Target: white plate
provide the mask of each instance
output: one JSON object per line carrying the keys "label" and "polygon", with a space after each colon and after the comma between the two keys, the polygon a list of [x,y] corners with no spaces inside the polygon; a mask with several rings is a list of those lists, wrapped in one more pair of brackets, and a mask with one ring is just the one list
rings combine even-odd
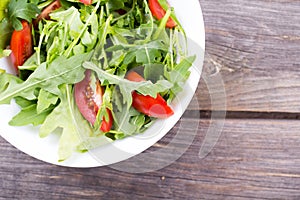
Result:
{"label": "white plate", "polygon": [[[85,153],[74,153],[71,158],[63,162],[58,162],[57,152],[59,136],[54,134],[42,139],[38,136],[38,127],[29,126],[23,127],[14,127],[7,125],[11,118],[19,112],[18,106],[13,103],[10,105],[0,105],[0,135],[14,146],[23,152],[31,156],[43,161],[54,164],[71,167],[92,167],[108,165],[122,161],[140,153],[154,144],[164,136],[176,123],[180,118],[187,107],[193,96],[198,85],[202,69],[205,45],[205,36],[204,25],[201,8],[198,0],[189,0],[185,1],[179,0],[169,0],[169,2],[175,9],[177,17],[181,22],[186,32],[189,42],[189,54],[193,55],[197,54],[197,60],[191,70],[191,75],[186,84],[183,92],[178,95],[176,100],[172,104],[175,114],[171,117],[165,120],[159,120],[143,134],[127,138],[99,148],[93,151]],[[11,65],[8,59],[0,59],[0,68],[10,71]]]}

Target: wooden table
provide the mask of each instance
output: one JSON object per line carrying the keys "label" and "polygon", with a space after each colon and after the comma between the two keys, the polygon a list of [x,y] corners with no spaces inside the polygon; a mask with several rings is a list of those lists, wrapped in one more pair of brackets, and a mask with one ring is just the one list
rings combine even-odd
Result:
{"label": "wooden table", "polygon": [[[300,125],[299,121],[300,101],[300,2],[295,0],[272,0],[268,1],[256,0],[229,0],[225,1],[213,0],[200,0],[202,6],[206,28],[206,55],[203,76],[194,99],[187,111],[180,121],[165,138],[146,152],[150,152],[164,147],[182,122],[188,123],[199,124],[196,137],[191,145],[183,155],[175,162],[164,168],[157,171],[137,174],[123,172],[107,167],[85,169],[65,168],[44,163],[28,156],[13,147],[4,140],[0,138],[0,199],[12,198],[17,199],[154,199],[162,198],[175,199],[300,199]],[[212,151],[204,158],[199,158],[198,153],[208,129],[211,123],[221,121],[223,118],[210,120],[223,106],[224,101],[215,90],[208,92],[207,87],[215,88],[211,79],[218,76],[223,78],[226,95],[226,107],[227,115],[221,136]],[[210,96],[214,98],[212,103]]]}

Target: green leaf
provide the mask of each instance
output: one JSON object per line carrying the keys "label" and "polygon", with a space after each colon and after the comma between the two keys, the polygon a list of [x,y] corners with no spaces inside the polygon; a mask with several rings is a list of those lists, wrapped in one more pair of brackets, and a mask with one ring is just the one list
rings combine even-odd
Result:
{"label": "green leaf", "polygon": [[112,114],[114,114],[114,123],[116,127],[117,128],[115,128],[117,132],[123,133],[126,135],[131,135],[135,134],[138,129],[138,127],[130,122],[131,117],[139,115],[139,114],[136,110],[131,107],[130,108],[129,110],[124,109],[121,111],[116,111]]}
{"label": "green leaf", "polygon": [[54,105],[56,104],[58,100],[58,96],[48,92],[43,89],[41,89],[39,93],[37,105],[37,113],[41,113],[47,109],[52,105]]}
{"label": "green leaf", "polygon": [[32,19],[36,18],[36,17],[40,12],[39,8],[34,4],[32,3],[28,3],[27,0],[10,0],[10,2],[8,5],[8,13],[9,19],[11,22],[15,30],[20,30],[22,29],[22,25],[20,19],[22,20],[23,19],[31,23]]}
{"label": "green leaf", "polygon": [[81,66],[83,62],[90,59],[90,52],[85,54],[78,55],[67,59],[63,56],[60,56],[47,67],[45,63],[41,64],[29,77],[25,82],[21,82],[12,76],[5,73],[0,74],[0,104],[8,104],[12,98],[19,96],[31,100],[36,98],[34,93],[36,88],[42,88],[47,91],[56,95],[60,94],[59,86],[63,84],[72,84],[76,83],[80,81],[84,78],[84,73],[85,69]]}
{"label": "green leaf", "polygon": [[180,63],[175,66],[174,70],[178,72],[183,78],[184,76],[184,79],[187,79],[189,75],[189,69],[193,64],[194,60],[195,62],[196,56],[191,56],[186,58],[185,58],[180,61]]}
{"label": "green leaf", "polygon": [[62,85],[61,90],[60,103],[47,118],[43,124],[40,129],[40,136],[45,137],[52,133],[52,132],[58,128],[62,128],[62,133],[60,138],[58,151],[59,157],[59,161],[63,161],[72,155],[73,151],[77,149],[78,145],[94,132],[89,124],[83,117],[75,104],[74,100],[71,86],[67,85]]}
{"label": "green leaf", "polygon": [[72,39],[77,38],[80,34],[82,30],[84,27],[84,25],[81,20],[79,10],[74,7],[72,7],[67,10],[58,12],[55,12],[50,15],[53,20],[62,22],[69,27],[69,37],[70,35]]}
{"label": "green leaf", "polygon": [[124,0],[112,0],[114,1],[109,1],[108,4],[109,9],[112,10],[116,10],[124,8]]}
{"label": "green leaf", "polygon": [[136,62],[139,63],[148,64],[156,62],[157,58],[160,58],[161,56],[161,52],[159,50],[155,49],[149,49],[146,47],[144,48],[139,50],[135,52],[136,58]]}
{"label": "green leaf", "polygon": [[[77,42],[81,42],[85,45],[91,50],[92,46],[97,42],[95,42],[97,38],[95,35],[91,35],[87,30],[90,25],[94,22],[97,21],[96,13],[100,5],[100,1],[99,0],[89,16],[87,18],[84,24],[83,22],[82,22],[80,17],[81,17],[79,12],[75,7],[71,7],[67,10],[50,14],[51,19],[57,20],[58,21],[65,25],[68,32],[65,34],[67,34],[71,37],[72,41],[70,45],[68,45],[67,49],[64,53],[65,56],[68,57],[71,55],[73,48],[79,43]],[[91,30],[95,30],[94,26]]]}
{"label": "green leaf", "polygon": [[13,30],[7,18],[4,18],[0,23],[0,51],[1,49],[3,53],[3,49],[7,48],[6,47],[9,43],[11,35]]}
{"label": "green leaf", "polygon": [[181,60],[181,62],[174,67],[174,70],[167,72],[165,72],[165,76],[172,84],[173,82],[173,86],[170,91],[170,98],[169,96],[168,102],[170,102],[175,96],[178,92],[182,91],[182,86],[183,88],[184,83],[188,78],[190,74],[190,72],[189,70],[193,63],[196,58],[196,56],[191,56]]}
{"label": "green leaf", "polygon": [[21,108],[26,108],[32,105],[32,104],[36,104],[36,101],[34,100],[28,100],[21,97],[17,97],[16,96],[15,101]]}
{"label": "green leaf", "polygon": [[86,138],[85,140],[81,140],[81,142],[77,146],[77,150],[82,152],[99,147],[99,146],[103,146],[105,145],[113,142],[113,140],[109,138],[104,135],[99,135],[101,136],[95,136]]}
{"label": "green leaf", "polygon": [[44,112],[37,113],[37,105],[35,104],[33,104],[23,109],[15,116],[13,118],[9,123],[9,125],[14,126],[23,126],[31,124],[35,126],[42,124],[53,109],[55,107],[50,107],[43,111]]}
{"label": "green leaf", "polygon": [[161,78],[164,74],[164,66],[165,65],[156,63],[154,64],[149,64],[145,65],[144,72],[144,78],[147,80],[151,80],[152,82],[156,82],[161,79]]}
{"label": "green leaf", "polygon": [[[5,93],[5,92],[9,86],[10,85],[19,85],[23,83],[23,81],[19,78],[11,74],[9,74],[2,70],[0,70],[0,99],[3,95],[1,94]],[[9,104],[11,99],[10,97],[9,99],[3,100],[2,104],[3,103]]]}
{"label": "green leaf", "polygon": [[114,51],[122,49],[128,53],[124,59],[124,63],[126,64],[130,64],[133,60],[135,57],[137,63],[147,64],[156,63],[162,56],[163,52],[167,53],[169,49],[169,45],[168,44],[164,44],[162,41],[158,40],[154,40],[154,41],[143,43],[142,42],[146,42],[144,41],[140,41],[142,44],[131,44],[129,45],[125,43],[117,45],[107,49],[107,51]]}
{"label": "green leaf", "polygon": [[143,129],[143,127],[145,124],[146,116],[143,114],[139,113],[138,115],[132,117],[130,121],[130,123],[135,125],[136,127],[136,133],[141,133]]}

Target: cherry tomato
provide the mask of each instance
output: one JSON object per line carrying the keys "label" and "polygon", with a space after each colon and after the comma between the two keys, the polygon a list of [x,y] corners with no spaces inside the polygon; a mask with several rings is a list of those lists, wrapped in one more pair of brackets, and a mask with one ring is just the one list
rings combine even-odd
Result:
{"label": "cherry tomato", "polygon": [[92,0],[80,0],[80,2],[84,3],[86,5],[91,5],[92,4]]}
{"label": "cherry tomato", "polygon": [[33,54],[33,42],[31,30],[31,27],[28,22],[24,20],[23,22],[22,20],[22,30],[19,31],[15,30],[13,31],[10,43],[10,47],[12,52],[11,55],[12,62],[17,72],[18,70],[18,66],[22,66],[27,59]]}
{"label": "cherry tomato", "polygon": [[[92,91],[90,80],[91,73],[90,69],[85,72],[85,78],[80,82],[76,84],[74,88],[75,98],[76,103],[80,111],[84,118],[92,124],[94,125],[95,123],[97,114],[102,103],[102,97],[104,93],[104,89],[101,86],[99,81],[96,82],[96,91]],[[106,132],[110,131],[111,128],[113,123],[113,119],[111,111],[108,109],[106,109],[109,118],[107,122],[103,116],[102,122],[100,128],[101,131]]]}
{"label": "cherry tomato", "polygon": [[[159,0],[150,0],[148,1],[149,7],[153,16],[159,20],[163,18],[165,16],[166,12],[161,6],[158,1]],[[172,18],[169,18],[167,22],[166,27],[170,28],[174,28],[177,25]]]}
{"label": "cherry tomato", "polygon": [[[172,108],[168,106],[167,102],[166,102],[159,93],[156,98],[150,97],[152,96],[146,95],[147,96],[137,93],[139,92],[134,91],[132,94],[133,101],[132,104],[133,107],[140,112],[151,117],[160,118],[166,118],[174,114]],[[137,82],[145,81],[145,79],[137,73],[133,71],[131,71],[126,75],[126,79]]]}

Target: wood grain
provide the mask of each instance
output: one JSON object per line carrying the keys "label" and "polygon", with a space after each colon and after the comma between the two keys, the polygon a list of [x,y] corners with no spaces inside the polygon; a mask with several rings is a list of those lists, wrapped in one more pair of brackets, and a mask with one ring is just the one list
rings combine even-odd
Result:
{"label": "wood grain", "polygon": [[[165,168],[157,171],[139,174],[134,174],[118,171],[108,167],[104,167],[88,169],[79,169],[60,167],[47,164],[34,159],[18,151],[2,139],[0,141],[0,185],[1,189],[0,198],[27,199],[132,199],[157,199],[161,198],[172,199],[293,199],[300,199],[300,155],[299,136],[300,126],[297,120],[273,120],[253,119],[249,120],[227,119],[221,137],[212,152],[202,160],[197,156],[211,120],[182,119],[181,123],[186,122],[199,123],[200,128],[193,143],[179,160]],[[180,125],[180,122],[159,144],[146,151],[154,151],[162,147],[170,141]]]}
{"label": "wood grain", "polygon": [[[224,88],[226,92],[227,108],[228,111],[238,111],[242,110],[246,111],[267,112],[289,112],[294,113],[300,111],[300,35],[299,12],[300,6],[299,1],[290,1],[286,0],[280,1],[261,1],[229,0],[221,2],[214,0],[200,0],[204,16],[206,31],[206,55],[204,69],[204,76],[208,79],[216,74],[220,74],[224,82]],[[202,79],[197,92],[197,97],[202,109],[206,110],[222,108],[223,99],[217,99],[215,105],[211,107],[210,100],[210,92],[207,91],[204,79]],[[197,105],[192,104],[191,107],[197,110]],[[215,91],[211,91],[212,95]]]}

